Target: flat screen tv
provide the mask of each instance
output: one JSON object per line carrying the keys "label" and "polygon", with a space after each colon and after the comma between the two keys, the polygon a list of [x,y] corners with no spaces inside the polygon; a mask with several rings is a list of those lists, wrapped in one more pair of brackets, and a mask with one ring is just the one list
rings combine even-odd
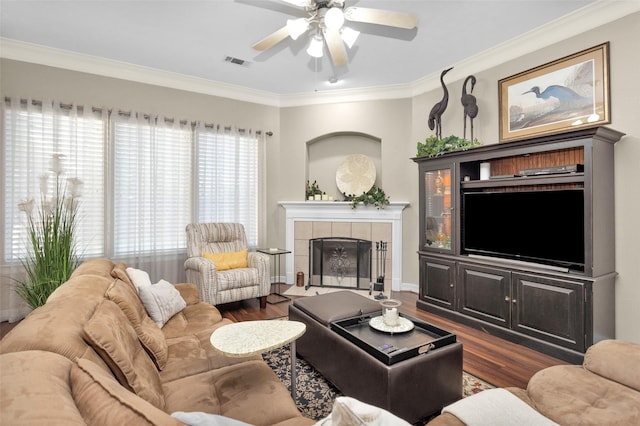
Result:
{"label": "flat screen tv", "polygon": [[463,194],[462,203],[461,236],[463,253],[510,259],[554,266],[571,270],[584,271],[584,234],[584,193],[579,189],[515,192],[480,192]]}

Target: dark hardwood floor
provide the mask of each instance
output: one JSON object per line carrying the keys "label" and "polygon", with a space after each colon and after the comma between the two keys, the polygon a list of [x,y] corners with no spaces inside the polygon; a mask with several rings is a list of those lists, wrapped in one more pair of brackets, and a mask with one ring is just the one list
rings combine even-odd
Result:
{"label": "dark hardwood floor", "polygon": [[[463,342],[463,366],[464,370],[499,387],[506,387],[513,386],[525,388],[529,378],[539,370],[554,365],[566,364],[566,362],[516,344],[501,339],[481,331],[423,311],[416,308],[417,294],[410,292],[393,292],[392,297],[402,301],[401,312],[433,324],[456,334],[458,341]],[[260,309],[258,299],[236,302],[217,306],[225,318],[237,321],[272,319],[288,315],[288,306],[293,301],[287,301],[275,304],[267,304],[266,309]],[[0,324],[0,339],[15,325],[4,322]],[[286,290],[283,285],[282,291]]]}
{"label": "dark hardwood floor", "polygon": [[[499,387],[506,387],[513,386],[525,388],[531,376],[540,370],[553,365],[568,364],[566,362],[522,346],[504,340],[481,331],[418,309],[416,307],[417,294],[410,292],[393,292],[392,297],[402,301],[401,312],[433,324],[456,334],[458,339],[463,345],[463,369]],[[271,319],[288,315],[288,307],[291,301],[274,304],[267,304],[266,309],[261,310],[257,300],[247,300],[218,306],[224,317],[237,321]]]}

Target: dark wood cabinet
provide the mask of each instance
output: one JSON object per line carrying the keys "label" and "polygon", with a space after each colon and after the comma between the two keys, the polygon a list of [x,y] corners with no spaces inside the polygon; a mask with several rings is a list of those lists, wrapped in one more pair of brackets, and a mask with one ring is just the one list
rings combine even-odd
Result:
{"label": "dark wood cabinet", "polygon": [[459,312],[498,325],[510,327],[511,319],[511,302],[512,296],[510,272],[507,270],[483,267],[483,266],[460,263],[458,267],[458,274],[460,285]]}
{"label": "dark wood cabinet", "polygon": [[443,308],[453,310],[455,301],[455,262],[447,260],[440,260],[424,256],[420,258],[420,298],[424,301]]}
{"label": "dark wood cabinet", "polygon": [[[586,349],[599,340],[615,337],[615,275],[614,240],[613,147],[624,134],[605,127],[597,127],[562,134],[479,147],[466,151],[449,153],[433,158],[413,158],[419,167],[420,213],[420,234],[419,251],[420,279],[418,307],[482,329],[488,332],[572,362],[580,362]],[[579,262],[575,265],[561,261],[555,264],[552,258],[539,261],[490,252],[485,256],[466,249],[465,225],[469,223],[465,203],[470,194],[519,192],[516,205],[502,204],[498,211],[518,226],[531,226],[532,216],[524,214],[535,207],[533,200],[543,192],[577,193],[579,202],[570,217],[554,205],[544,206],[553,221],[564,213],[562,220],[579,223],[571,249],[578,252]],[[543,245],[567,244],[552,233],[541,233],[534,243]],[[494,226],[485,238],[500,237],[501,226]],[[499,207],[489,204],[483,215],[494,214]],[[480,172],[485,167],[490,169],[490,176]],[[562,250],[548,251],[562,254]]]}
{"label": "dark wood cabinet", "polygon": [[[585,350],[585,309],[586,301],[585,294],[590,293],[590,286],[584,282],[556,279],[539,275],[512,273],[512,279],[515,292],[512,300],[513,310],[513,317],[511,328],[522,333],[554,343],[581,352]],[[592,342],[592,335],[588,340]]]}

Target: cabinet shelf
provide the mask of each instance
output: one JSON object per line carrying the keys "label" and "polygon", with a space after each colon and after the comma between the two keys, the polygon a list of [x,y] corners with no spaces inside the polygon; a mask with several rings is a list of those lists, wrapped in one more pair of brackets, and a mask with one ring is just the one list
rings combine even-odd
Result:
{"label": "cabinet shelf", "polygon": [[503,178],[484,180],[461,181],[461,188],[466,189],[486,188],[505,187],[516,187],[521,186],[544,185],[569,184],[583,184],[585,178],[583,172],[577,172],[558,175],[519,176],[515,176],[511,178]]}

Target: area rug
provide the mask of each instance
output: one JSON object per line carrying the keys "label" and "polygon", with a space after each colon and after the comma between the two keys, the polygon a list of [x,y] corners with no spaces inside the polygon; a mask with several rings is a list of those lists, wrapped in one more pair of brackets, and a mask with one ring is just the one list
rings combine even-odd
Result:
{"label": "area rug", "polygon": [[370,298],[374,299],[379,292],[370,295],[368,290],[358,290],[350,288],[321,287],[317,286],[311,286],[305,290],[305,287],[292,286],[285,291],[284,295],[289,296],[311,296],[330,293],[347,290],[361,295]]}
{"label": "area rug", "polygon": [[[339,391],[309,364],[304,359],[296,358],[297,407],[305,416],[315,420],[319,420],[327,416],[331,411],[335,398],[342,395]],[[283,347],[263,354],[263,358],[285,385],[289,388],[291,379],[290,374],[290,353],[288,347]],[[463,398],[493,387],[492,385],[466,372],[463,372]]]}

